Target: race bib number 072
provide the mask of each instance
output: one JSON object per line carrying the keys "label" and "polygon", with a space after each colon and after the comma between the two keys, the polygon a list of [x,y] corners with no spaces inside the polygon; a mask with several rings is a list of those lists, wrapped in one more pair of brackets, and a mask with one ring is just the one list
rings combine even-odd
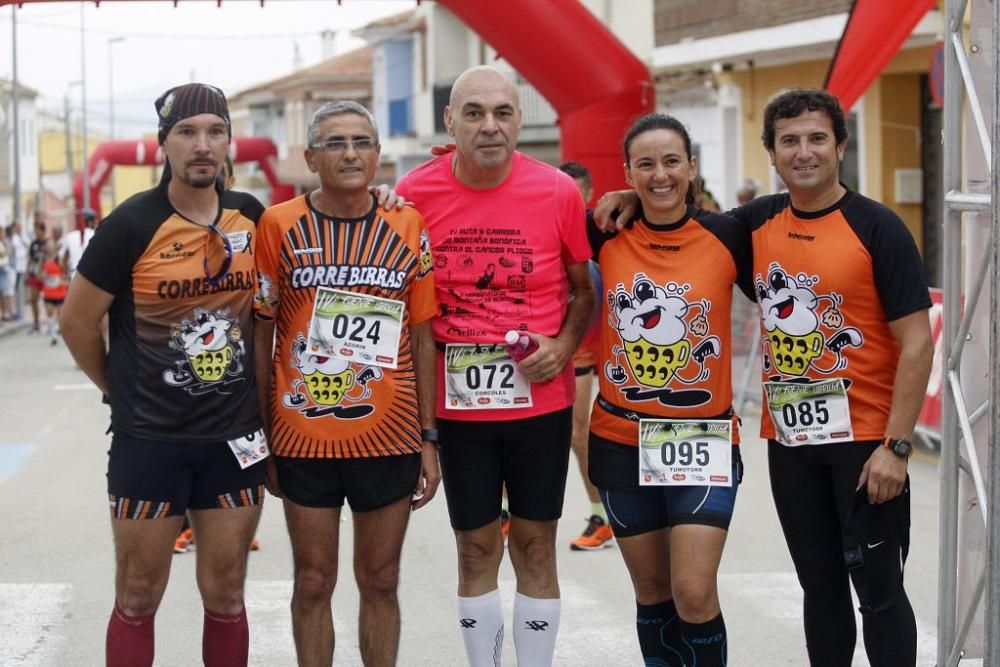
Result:
{"label": "race bib number 072", "polygon": [[731,486],[734,481],[732,477],[732,423],[728,420],[676,420],[642,419],[639,425],[639,486]]}
{"label": "race bib number 072", "polygon": [[501,409],[531,407],[532,403],[530,384],[521,372],[515,361],[510,357],[504,345],[484,345],[450,344],[445,348],[444,362],[446,395],[445,408],[456,410]]}

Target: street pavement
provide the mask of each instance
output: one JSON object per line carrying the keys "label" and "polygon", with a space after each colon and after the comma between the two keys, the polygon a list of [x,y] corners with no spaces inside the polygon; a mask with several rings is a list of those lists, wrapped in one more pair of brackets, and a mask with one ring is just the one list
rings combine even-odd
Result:
{"label": "street pavement", "polygon": [[[37,667],[103,664],[105,627],[113,602],[113,554],[105,488],[108,412],[96,390],[75,366],[64,346],[50,347],[48,339],[19,331],[0,338],[0,528],[0,666]],[[770,500],[765,450],[756,434],[759,422],[753,408],[744,416],[743,457],[747,467],[718,581],[729,637],[729,665],[807,665],[801,621],[801,596]],[[562,614],[556,665],[641,665],[634,629],[635,605],[618,549],[574,553],[567,545],[584,527],[589,508],[576,468],[572,465],[559,535]],[[403,553],[400,595],[402,614],[400,665],[462,665],[464,658],[455,611],[455,548],[441,491],[431,504],[413,515]],[[264,666],[295,665],[288,607],[291,591],[291,556],[279,501],[268,497],[259,531],[261,550],[251,554],[246,594],[251,636],[250,664]],[[912,545],[906,573],[908,589],[918,620],[919,666],[934,665],[937,575],[938,482],[936,461],[925,453],[912,459],[913,513]],[[194,579],[195,552],[175,556],[170,584],[157,617],[156,666],[181,667],[200,664],[202,612]],[[340,579],[333,606],[337,631],[336,664],[361,665],[356,638],[357,595],[351,568],[351,513],[344,511]],[[500,582],[509,625],[514,594],[513,573],[505,560]],[[517,664],[509,628],[502,664]],[[854,665],[868,665],[860,648]]]}

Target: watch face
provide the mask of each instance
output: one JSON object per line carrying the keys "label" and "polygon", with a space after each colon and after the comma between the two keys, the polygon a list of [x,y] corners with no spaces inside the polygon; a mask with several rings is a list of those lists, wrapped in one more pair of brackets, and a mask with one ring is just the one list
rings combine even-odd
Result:
{"label": "watch face", "polygon": [[911,443],[904,439],[896,439],[892,441],[892,449],[895,454],[902,457],[908,457],[912,451],[913,447]]}

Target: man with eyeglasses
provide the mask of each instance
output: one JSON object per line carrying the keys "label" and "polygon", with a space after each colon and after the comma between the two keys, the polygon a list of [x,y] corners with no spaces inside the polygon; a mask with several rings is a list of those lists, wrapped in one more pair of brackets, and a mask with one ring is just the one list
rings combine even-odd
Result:
{"label": "man with eyeglasses", "polygon": [[310,122],[305,162],[319,180],[319,187],[305,195],[267,209],[261,218],[257,248],[259,287],[256,303],[256,365],[261,411],[274,453],[269,462],[268,489],[283,497],[294,562],[294,587],[291,607],[294,638],[299,665],[331,665],[335,646],[331,599],[337,579],[341,510],[345,500],[350,504],[354,526],[354,572],[360,595],[359,647],[364,665],[395,665],[401,629],[397,593],[401,548],[410,512],[429,503],[440,480],[433,417],[435,352],[429,323],[436,310],[430,243],[422,216],[413,207],[397,211],[382,210],[368,190],[377,168],[380,152],[376,123],[368,109],[353,101],[333,101],[317,109]]}
{"label": "man with eyeglasses", "polygon": [[[454,83],[444,120],[458,150],[431,160],[402,178],[397,189],[428,217],[441,315],[432,322],[439,353],[437,414],[446,498],[459,552],[458,614],[468,662],[474,666],[499,664],[504,622],[497,576],[504,549],[501,527],[501,493],[506,485],[511,518],[508,549],[517,580],[512,629],[519,664],[551,665],[561,613],[555,548],[556,524],[561,515],[568,464],[575,386],[571,359],[591,318],[595,297],[587,266],[590,256],[582,197],[571,177],[516,150],[522,119],[516,85],[497,68],[483,66],[464,71]],[[529,337],[535,350],[516,363],[504,345],[505,334],[513,330]]]}
{"label": "man with eyeglasses", "polygon": [[[202,657],[206,665],[246,665],[248,657],[248,629],[243,597],[248,549],[260,516],[265,470],[259,462],[268,455],[258,415],[253,367],[252,305],[256,279],[253,251],[256,223],[264,208],[251,195],[223,190],[217,179],[230,144],[231,126],[225,95],[217,88],[195,82],[170,89],[157,99],[158,137],[166,162],[160,186],[127,199],[103,221],[82,256],[61,315],[63,336],[74,358],[110,403],[112,436],[107,479],[116,555],[116,597],[107,632],[107,665],[152,665],[154,616],[168,581],[173,545],[186,510],[198,534],[197,577],[204,608]],[[107,350],[98,323],[107,312],[110,316],[110,346]]]}

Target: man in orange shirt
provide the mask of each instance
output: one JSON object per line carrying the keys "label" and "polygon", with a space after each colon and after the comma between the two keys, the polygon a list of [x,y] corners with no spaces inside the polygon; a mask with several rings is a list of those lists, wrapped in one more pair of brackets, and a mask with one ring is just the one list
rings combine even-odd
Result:
{"label": "man in orange shirt", "polygon": [[267,487],[282,496],[294,557],[293,630],[299,665],[331,665],[335,645],[331,601],[337,578],[340,517],[345,498],[350,503],[355,526],[353,567],[360,594],[360,652],[365,665],[395,665],[399,645],[400,617],[397,595],[400,553],[410,512],[430,502],[440,481],[434,416],[435,350],[429,319],[437,312],[430,245],[424,220],[412,206],[398,211],[381,209],[368,189],[377,168],[380,151],[378,129],[370,111],[353,101],[334,101],[319,108],[310,121],[305,161],[321,182],[319,189],[268,209],[261,218],[257,243],[256,358],[260,411],[273,448]]}

